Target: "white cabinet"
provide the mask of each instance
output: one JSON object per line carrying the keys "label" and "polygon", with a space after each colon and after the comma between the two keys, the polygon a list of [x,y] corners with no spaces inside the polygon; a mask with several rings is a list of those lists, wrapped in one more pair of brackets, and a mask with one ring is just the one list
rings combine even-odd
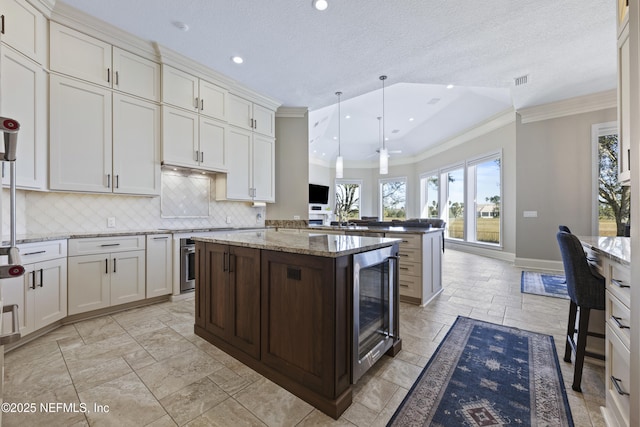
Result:
{"label": "white cabinet", "polygon": [[263,135],[273,137],[275,136],[275,112],[267,108],[237,96],[233,94],[229,94],[229,104],[228,122],[233,125],[238,126],[244,129],[248,129]]}
{"label": "white cabinet", "polygon": [[[0,45],[0,115],[18,120],[21,126],[18,140],[16,160],[16,183],[19,188],[32,189],[45,189],[47,178],[47,140],[48,136],[47,105],[47,75],[41,66],[21,55],[5,45]],[[3,184],[9,185],[9,165],[3,162],[2,167]]]}
{"label": "white cabinet", "polygon": [[227,121],[227,101],[228,91],[224,88],[188,73],[164,64],[162,68],[163,72],[162,82],[163,92],[162,99],[165,104],[168,104],[223,121]]}
{"label": "white cabinet", "polygon": [[[62,240],[18,245],[26,273],[21,277],[3,280],[3,304],[17,304],[19,308],[20,331],[23,336],[64,318],[67,314],[67,249],[66,240]],[[3,322],[3,333],[7,333],[11,326],[10,319],[4,317]]]}
{"label": "white cabinet", "polygon": [[160,165],[159,160],[160,134],[160,115],[158,105],[115,93],[108,89],[61,76],[50,75],[50,188],[55,190],[152,195],[158,195],[160,190]]}
{"label": "white cabinet", "polygon": [[69,240],[69,256],[68,261],[69,315],[76,314],[116,305],[145,299],[145,241],[144,236],[121,236],[121,237],[74,239]]}
{"label": "white cabinet", "polygon": [[223,172],[227,170],[227,142],[226,125],[219,121],[191,112],[163,105],[163,114],[162,163],[171,165],[196,168],[213,171]]}
{"label": "white cabinet", "polygon": [[221,200],[249,200],[275,202],[275,177],[274,173],[275,151],[275,140],[247,130],[229,126],[227,130],[228,155],[227,160],[227,174],[216,176],[216,199]]}
{"label": "white cabinet", "polygon": [[47,52],[47,21],[45,16],[24,0],[0,0],[0,41],[12,47],[39,64],[46,64]]}
{"label": "white cabinet", "polygon": [[173,269],[172,234],[155,234],[146,236],[146,298],[150,298],[170,294],[173,292]]}
{"label": "white cabinet", "polygon": [[81,79],[99,85],[158,102],[160,98],[160,68],[159,64],[111,45],[100,40],[52,21],[50,27],[50,67],[52,71]]}
{"label": "white cabinet", "polygon": [[418,304],[424,306],[443,290],[441,277],[442,267],[442,233],[438,231],[422,233],[385,233],[385,237],[402,239],[399,248],[399,285],[400,297],[402,301]]}
{"label": "white cabinet", "polygon": [[629,27],[626,25],[618,39],[618,116],[619,144],[618,163],[619,181],[628,184],[631,178],[630,167],[631,156],[630,151],[631,144],[630,137],[630,100],[631,96],[630,81],[630,50]]}

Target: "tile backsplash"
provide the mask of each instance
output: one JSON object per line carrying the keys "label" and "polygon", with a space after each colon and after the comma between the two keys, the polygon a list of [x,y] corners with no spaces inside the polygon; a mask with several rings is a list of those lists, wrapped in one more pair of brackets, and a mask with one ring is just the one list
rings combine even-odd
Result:
{"label": "tile backsplash", "polygon": [[[158,229],[174,229],[228,227],[245,227],[264,226],[265,207],[253,208],[249,202],[215,201],[215,182],[208,183],[209,195],[208,200],[199,192],[194,201],[194,209],[199,214],[194,216],[191,208],[182,206],[182,211],[177,211],[177,204],[185,204],[184,198],[177,200],[176,195],[182,196],[195,188],[204,189],[202,175],[198,176],[177,178],[169,172],[162,172],[163,197],[150,197],[97,194],[27,191],[18,190],[16,200],[16,227],[18,235],[33,234],[79,232],[97,232]],[[9,233],[9,190],[2,189],[2,234],[6,237]],[[107,217],[116,217],[116,228],[107,228]],[[174,209],[170,218],[162,214],[162,203],[169,209]],[[185,216],[176,215],[176,212],[182,212]],[[227,218],[231,218],[231,223],[227,223]],[[259,213],[260,220],[256,221]]]}

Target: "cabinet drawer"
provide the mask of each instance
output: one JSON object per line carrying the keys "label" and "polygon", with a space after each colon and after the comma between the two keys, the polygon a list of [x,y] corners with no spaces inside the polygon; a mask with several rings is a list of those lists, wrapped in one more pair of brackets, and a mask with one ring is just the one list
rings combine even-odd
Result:
{"label": "cabinet drawer", "polygon": [[419,265],[421,262],[421,251],[418,249],[408,248],[400,245],[399,254],[401,264],[404,262],[418,263]]}
{"label": "cabinet drawer", "polygon": [[401,276],[399,280],[399,291],[400,295],[405,296],[416,298],[421,298],[420,286],[420,282],[419,278],[410,276]]}
{"label": "cabinet drawer", "polygon": [[400,279],[406,275],[418,277],[421,277],[421,264],[409,262],[404,262],[401,258],[399,265],[399,271]]}
{"label": "cabinet drawer", "polygon": [[145,235],[136,235],[134,236],[125,236],[94,238],[69,239],[69,256],[86,255],[92,254],[109,253],[136,250],[141,250],[145,249]]}
{"label": "cabinet drawer", "polygon": [[628,394],[630,389],[630,352],[627,348],[613,331],[609,325],[607,325],[606,338],[606,376],[605,380],[606,388],[606,406],[609,411],[613,413],[620,426],[629,426],[630,406],[630,399]]}
{"label": "cabinet drawer", "polygon": [[631,278],[630,267],[613,262],[609,263],[610,272],[609,276],[610,280],[607,281],[607,289],[621,301],[625,306],[630,307],[630,288]]}
{"label": "cabinet drawer", "polygon": [[619,337],[628,349],[630,346],[630,328],[631,323],[630,316],[630,309],[621,302],[618,298],[608,291],[606,292],[606,319],[608,324],[611,328]]}
{"label": "cabinet drawer", "polygon": [[400,251],[404,248],[408,248],[419,249],[421,248],[421,239],[422,241],[421,235],[409,234],[386,233],[385,237],[393,238],[397,238],[402,240],[400,244]]}
{"label": "cabinet drawer", "polygon": [[17,246],[20,253],[21,261],[23,265],[32,263],[60,258],[67,256],[67,240],[57,240],[55,241],[49,241],[19,244]]}

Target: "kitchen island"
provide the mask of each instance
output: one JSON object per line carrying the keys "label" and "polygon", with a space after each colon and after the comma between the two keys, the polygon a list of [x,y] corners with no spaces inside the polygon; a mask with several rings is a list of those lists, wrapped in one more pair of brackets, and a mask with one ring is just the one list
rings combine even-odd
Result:
{"label": "kitchen island", "polygon": [[378,289],[384,283],[390,285],[385,295],[386,313],[382,315],[386,332],[386,353],[393,356],[400,351],[397,273],[398,240],[388,238],[307,233],[294,234],[268,229],[249,231],[223,232],[204,237],[196,237],[196,282],[195,333],[336,420],[352,402],[352,385],[357,379],[356,372],[366,363],[375,363],[382,355],[378,347],[362,350],[362,341],[354,340],[358,326],[369,322],[370,312],[359,316],[358,308],[370,306],[362,303],[361,294],[353,291],[360,286],[358,272],[366,270],[359,260],[364,253],[366,257],[384,253],[387,270],[381,274]]}

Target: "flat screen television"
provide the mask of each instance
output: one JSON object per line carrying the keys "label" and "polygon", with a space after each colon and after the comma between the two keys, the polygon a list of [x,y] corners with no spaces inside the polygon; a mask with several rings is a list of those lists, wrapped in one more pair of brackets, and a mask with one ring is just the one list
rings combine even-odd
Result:
{"label": "flat screen television", "polygon": [[309,184],[309,204],[328,204],[329,188],[328,186],[313,184]]}

